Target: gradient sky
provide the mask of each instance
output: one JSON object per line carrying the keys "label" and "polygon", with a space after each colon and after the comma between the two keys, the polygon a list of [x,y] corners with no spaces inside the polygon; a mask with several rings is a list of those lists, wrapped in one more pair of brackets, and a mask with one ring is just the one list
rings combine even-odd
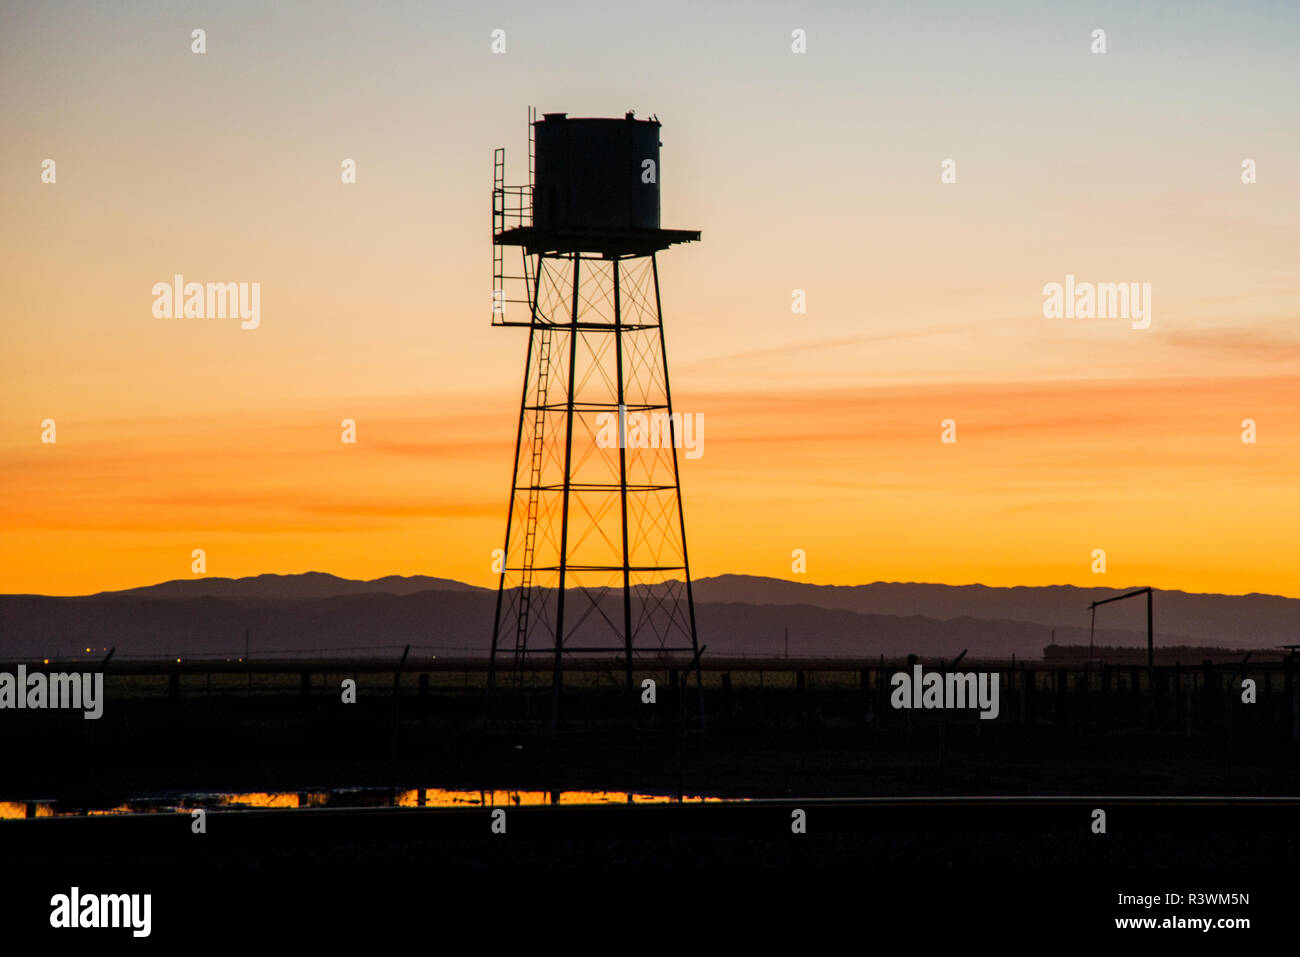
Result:
{"label": "gradient sky", "polygon": [[[806,549],[808,581],[1127,585],[1300,596],[1300,41],[1296,4],[932,4],[578,4],[6,4],[0,12],[0,288],[6,343],[0,354],[0,592],[84,593],[189,576],[191,549],[205,548],[211,576],[322,570],[350,577],[427,573],[493,585],[490,552],[502,543],[526,334],[489,327],[491,150],[505,145],[512,183],[525,179],[526,106],[581,115],[657,114],[663,124],[663,225],[702,229],[703,241],[660,257],[676,405],[706,417],[704,457],[682,463],[693,572],[791,575],[791,549]],[[193,280],[261,282],[261,328],[245,332],[232,320],[154,319],[150,287],[178,272]],[[1151,282],[1153,322],[1043,319],[1041,287],[1070,273],[1082,280]],[[358,420],[358,445],[338,441],[342,418]],[[939,443],[942,419],[958,421],[957,445]],[[808,315],[790,314],[793,288],[807,290]],[[1108,575],[1090,573],[1092,549],[1107,550]],[[358,184],[340,184],[342,159],[357,160]],[[42,419],[57,420],[58,444],[40,444]],[[789,52],[794,27],[808,31],[808,54]],[[1108,53],[1090,54],[1091,30],[1106,29]],[[492,29],[507,30],[508,53],[490,54]],[[1240,183],[1244,157],[1257,160],[1259,183]],[[57,160],[58,184],[39,182],[44,158]],[[1241,443],[1242,419],[1257,420],[1259,443]],[[194,27],[207,30],[207,54],[189,52]],[[939,183],[944,158],[957,161],[957,184]]]}

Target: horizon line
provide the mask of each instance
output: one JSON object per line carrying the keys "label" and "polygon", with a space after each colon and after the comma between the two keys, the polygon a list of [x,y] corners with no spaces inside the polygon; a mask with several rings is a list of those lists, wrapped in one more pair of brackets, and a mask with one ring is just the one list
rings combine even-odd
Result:
{"label": "horizon line", "polygon": [[[1191,591],[1179,588],[1163,588],[1144,584],[1112,585],[1107,584],[1079,585],[1067,582],[1038,585],[990,585],[980,582],[957,583],[930,581],[877,580],[847,584],[808,581],[744,572],[724,572],[720,574],[692,577],[692,583],[731,577],[746,578],[822,588],[860,588],[878,585],[910,585],[949,588],[982,588],[993,590],[1072,588],[1083,590],[1103,589],[1118,591],[1150,587],[1156,592],[1212,597],[1239,598],[1258,597],[1300,601],[1300,595],[1253,591],[1244,593]],[[235,577],[206,575],[188,578],[171,578],[147,584],[87,593],[67,594],[28,592],[0,593],[0,598],[31,597],[64,598],[90,598],[117,594],[176,583],[221,582],[238,582],[264,578],[297,578],[315,575],[352,583],[367,584],[388,579],[406,580],[424,578],[450,582],[472,589],[488,591],[495,590],[496,585],[479,585],[456,578],[425,573],[400,574],[391,573],[373,578],[353,578],[315,569],[299,572],[263,572]],[[634,587],[647,587],[655,582]]]}

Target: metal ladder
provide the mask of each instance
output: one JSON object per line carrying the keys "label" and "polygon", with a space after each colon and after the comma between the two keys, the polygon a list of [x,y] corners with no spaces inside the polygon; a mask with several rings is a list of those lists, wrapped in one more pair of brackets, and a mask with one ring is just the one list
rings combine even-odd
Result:
{"label": "metal ladder", "polygon": [[[497,148],[494,153],[494,177],[492,217],[493,243],[493,297],[492,324],[504,324],[508,303],[528,307],[531,313],[534,276],[532,258],[527,249],[520,247],[523,268],[522,275],[504,273],[504,247],[495,243],[495,237],[509,228],[532,225],[532,186],[504,186],[504,148]],[[533,155],[533,144],[530,137],[530,182],[532,177]],[[518,286],[521,282],[523,286],[522,294]]]}
{"label": "metal ladder", "polygon": [[541,327],[538,332],[539,339],[537,361],[538,374],[529,471],[528,500],[526,509],[514,664],[516,682],[522,684],[522,663],[525,652],[530,609],[533,566],[535,553],[538,511],[543,463],[545,428],[545,406],[549,384],[551,331],[548,327]]}
{"label": "metal ladder", "polygon": [[[505,209],[504,168],[504,148],[497,148],[494,152],[494,174],[492,224],[493,237],[504,231]],[[504,315],[505,308],[504,295],[504,248],[493,241],[493,299],[492,320],[495,324],[498,315]]]}
{"label": "metal ladder", "polygon": [[[533,194],[533,188],[535,184],[535,158],[536,154],[535,141],[536,108],[529,105],[528,112],[529,146],[528,144],[529,177],[528,182],[530,201]],[[530,209],[530,222],[531,220],[531,207]]]}

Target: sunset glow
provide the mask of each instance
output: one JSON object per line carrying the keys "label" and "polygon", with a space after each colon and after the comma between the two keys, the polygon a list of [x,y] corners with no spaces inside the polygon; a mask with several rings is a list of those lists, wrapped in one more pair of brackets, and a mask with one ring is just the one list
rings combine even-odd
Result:
{"label": "sunset glow", "polygon": [[[525,335],[489,328],[489,200],[492,147],[506,145],[511,181],[524,179],[525,105],[611,115],[633,106],[664,121],[664,226],[701,228],[704,241],[660,257],[676,406],[706,420],[704,456],[682,464],[692,573],[791,576],[791,550],[807,551],[807,581],[848,584],[883,579],[1000,585],[1097,584],[1089,554],[1107,550],[1106,584],[1300,596],[1300,336],[1297,332],[1300,140],[1294,124],[1296,14],[1180,12],[1183,35],[1143,33],[1144,14],[1116,8],[1106,25],[1127,39],[1104,58],[1065,68],[1090,22],[1065,6],[1040,10],[1032,44],[1024,22],[1001,25],[955,4],[924,21],[911,5],[838,13],[834,30],[808,18],[818,57],[782,57],[785,15],[755,11],[741,32],[721,5],[694,13],[699,28],[682,33],[679,10],[618,19],[619,51],[590,52],[609,23],[599,14],[517,12],[520,44],[497,61],[463,45],[465,10],[383,36],[353,32],[344,6],[305,36],[289,11],[265,11],[252,34],[238,5],[209,17],[210,53],[194,58],[182,42],[160,62],[122,57],[93,14],[63,22],[56,3],[5,15],[0,37],[4,256],[0,263],[7,336],[0,364],[0,591],[81,594],[191,576],[191,551],[202,547],[214,577],[320,570],[352,578],[425,573],[488,586],[504,530]],[[261,283],[261,325],[241,330],[238,319],[155,319],[150,288],[180,272],[196,281]],[[1152,322],[1043,318],[1043,287],[1066,276],[1152,284]],[[122,11],[112,25],[161,50],[185,17]],[[639,70],[612,70],[598,91],[588,84],[594,68],[664,55],[675,65],[648,87]],[[1261,174],[1252,186],[1239,181],[1243,135]],[[357,160],[357,185],[339,184],[342,159]],[[58,160],[58,184],[40,182],[42,158]],[[942,186],[939,162],[952,156],[959,179]],[[806,290],[808,313],[791,314],[792,289]],[[940,443],[942,420],[957,422],[957,444]],[[356,420],[358,443],[340,442],[342,420]],[[1242,443],[1243,420],[1257,423],[1257,442]],[[57,443],[42,443],[44,420],[57,423]],[[1205,73],[1231,53],[1231,72]]]}

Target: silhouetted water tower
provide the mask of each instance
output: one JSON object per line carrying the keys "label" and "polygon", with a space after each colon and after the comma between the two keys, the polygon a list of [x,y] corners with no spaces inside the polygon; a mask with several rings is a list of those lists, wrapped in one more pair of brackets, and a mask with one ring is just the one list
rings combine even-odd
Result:
{"label": "silhouetted water tower", "polygon": [[[571,118],[562,113],[545,114],[539,121],[530,110],[529,184],[517,188],[504,186],[504,150],[496,150],[493,197],[493,324],[530,329],[503,560],[492,641],[489,698],[507,655],[517,685],[530,655],[548,655],[552,672],[552,721],[557,724],[565,663],[591,655],[622,659],[630,702],[635,661],[699,655],[677,453],[682,443],[682,421],[673,411],[666,361],[656,255],[672,245],[700,239],[699,231],[660,229],[660,122],[634,118]],[[520,271],[506,274],[504,248],[520,249]]]}

